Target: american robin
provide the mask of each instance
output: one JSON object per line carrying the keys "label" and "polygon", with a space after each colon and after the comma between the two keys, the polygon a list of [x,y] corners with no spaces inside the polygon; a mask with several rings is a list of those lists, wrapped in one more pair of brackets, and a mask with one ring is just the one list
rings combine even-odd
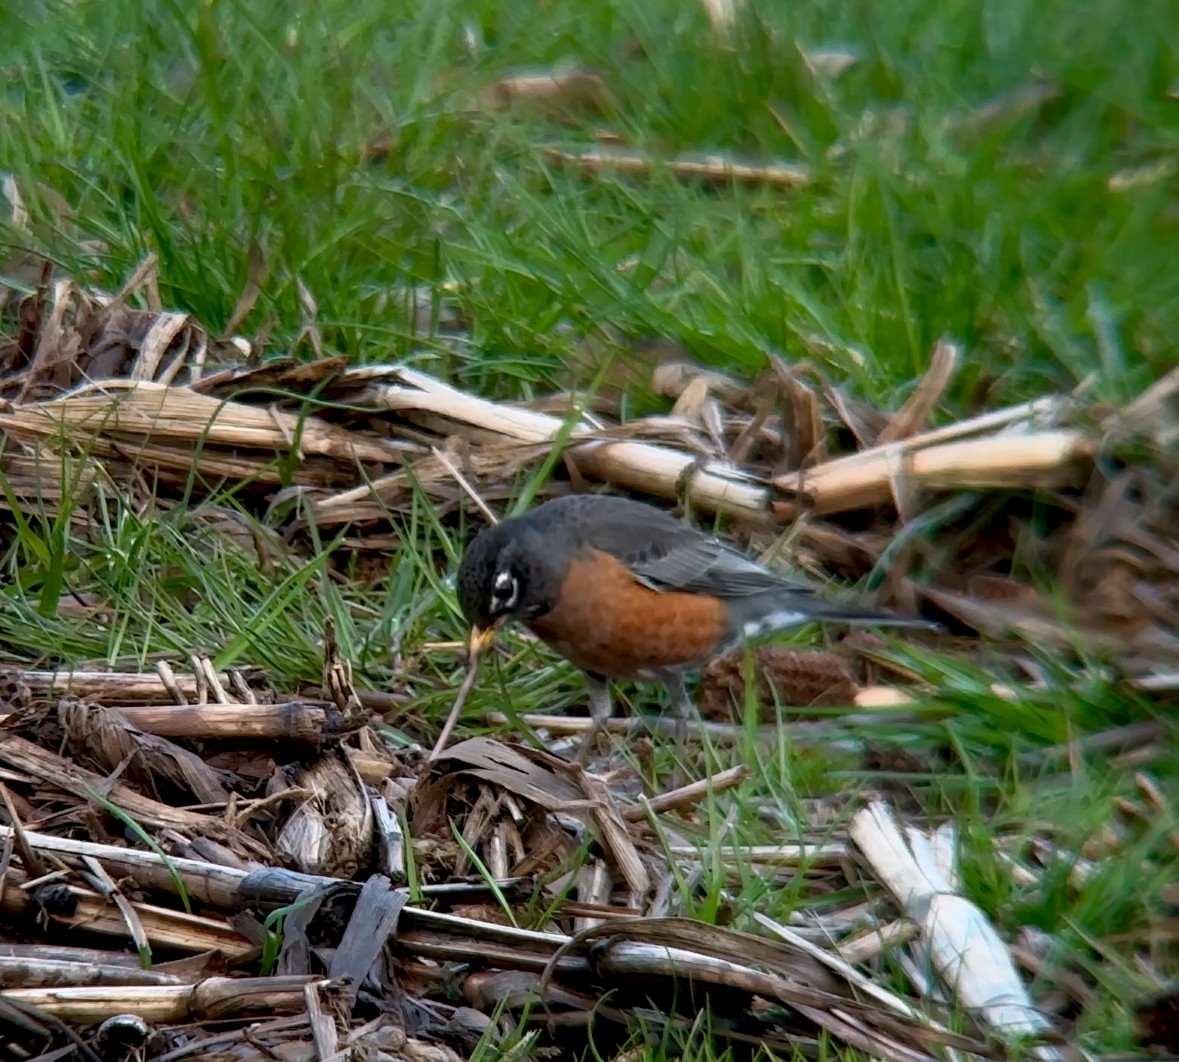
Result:
{"label": "american robin", "polygon": [[939,627],[934,623],[818,598],[811,586],[775,575],[734,548],[654,506],[623,497],[585,494],[558,498],[479,532],[466,550],[457,575],[458,600],[470,628],[468,645],[472,661],[489,648],[501,623],[517,620],[586,674],[592,723],[577,759],[582,759],[612,711],[610,679],[630,679],[663,684],[669,691],[678,717],[680,734],[695,709],[685,687],[684,675],[747,640],[815,621],[885,626]]}

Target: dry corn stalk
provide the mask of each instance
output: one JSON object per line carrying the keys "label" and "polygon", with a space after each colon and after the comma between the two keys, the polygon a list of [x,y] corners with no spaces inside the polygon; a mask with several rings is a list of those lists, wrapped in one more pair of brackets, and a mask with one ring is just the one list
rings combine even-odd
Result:
{"label": "dry corn stalk", "polygon": [[[918,841],[915,848],[907,843],[886,804],[875,800],[855,814],[849,826],[849,837],[861,850],[878,879],[888,888],[909,918],[921,926],[922,939],[943,982],[971,1015],[1004,1039],[1048,1034],[1052,1027],[1029,999],[1008,951],[982,912],[970,901],[956,893],[931,845]],[[1054,1048],[1039,1047],[1038,1056],[1046,1060],[1060,1057]],[[916,831],[909,831],[911,842]]]}
{"label": "dry corn stalk", "polygon": [[[1080,429],[1059,429],[924,445],[922,435],[864,451],[810,469],[777,477],[773,486],[788,494],[807,497],[807,509],[818,516],[888,503],[893,494],[893,480],[901,480],[908,485],[933,490],[1050,488],[1081,483],[1095,450],[1092,440]],[[786,512],[799,512],[802,506],[782,505]]]}
{"label": "dry corn stalk", "polygon": [[[0,430],[20,440],[35,441],[73,436],[94,439],[94,453],[113,457],[134,449],[135,439],[183,446],[186,459],[192,461],[191,447],[207,446],[296,453],[301,459],[314,454],[342,462],[371,461],[391,464],[400,460],[400,450],[391,444],[370,438],[311,417],[219,399],[193,390],[145,381],[110,380],[82,387],[51,401],[20,406],[0,415]],[[111,436],[120,436],[120,445],[113,445]]]}
{"label": "dry corn stalk", "polygon": [[[677,486],[683,479],[687,496],[703,510],[727,512],[758,523],[767,519],[769,494],[755,477],[717,461],[698,461],[693,455],[651,443],[597,438],[600,428],[583,418],[571,434],[567,453],[581,471],[597,479],[665,497],[677,497]],[[469,430],[504,437],[520,444],[553,443],[566,425],[559,417],[495,403],[458,390],[422,372],[401,366],[371,367],[347,374],[350,381],[369,381],[353,401],[398,413],[412,420],[428,416],[443,418],[461,432]],[[320,501],[315,505],[317,519],[323,524],[332,522],[334,512],[371,496],[367,486]],[[379,481],[371,489],[380,495]]]}

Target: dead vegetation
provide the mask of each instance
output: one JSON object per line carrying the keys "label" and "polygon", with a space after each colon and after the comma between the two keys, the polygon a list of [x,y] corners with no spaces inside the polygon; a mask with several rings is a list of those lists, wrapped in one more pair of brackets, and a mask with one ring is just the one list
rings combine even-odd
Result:
{"label": "dead vegetation", "polygon": [[[617,765],[588,773],[550,752],[490,737],[459,741],[430,763],[419,747],[396,752],[379,735],[380,691],[357,690],[328,629],[321,689],[296,691],[255,670],[218,674],[200,657],[187,675],[9,671],[0,726],[0,923],[0,1058],[207,1059],[447,1058],[468,1055],[484,1034],[509,1052],[581,1046],[591,1017],[609,1030],[596,1043],[621,1050],[636,1022],[686,1029],[710,1006],[712,1035],[728,1044],[819,1054],[822,1033],[875,1058],[906,1062],[963,1052],[997,1058],[1013,1037],[1032,1036],[1047,1059],[1091,986],[1063,976],[1032,1001],[1016,969],[1036,970],[1035,948],[1009,949],[958,888],[953,825],[904,826],[884,796],[838,817],[816,805],[812,824],[769,849],[724,848],[724,858],[795,890],[800,902],[788,925],[756,915],[757,935],[687,919],[677,883],[696,880],[709,823],[697,804],[741,782],[740,769],[660,794]],[[1061,394],[937,428],[932,417],[963,356],[948,340],[933,351],[928,374],[898,411],[871,408],[825,380],[812,364],[777,359],[751,382],[708,372],[677,351],[617,350],[613,375],[592,402],[575,388],[532,403],[491,402],[402,364],[354,367],[339,358],[261,360],[254,343],[210,336],[197,320],[161,308],[150,261],[121,292],[103,296],[36,264],[28,292],[0,290],[4,507],[58,509],[68,497],[74,520],[86,521],[88,492],[106,486],[165,505],[230,487],[263,518],[296,496],[301,504],[274,527],[296,551],[308,524],[347,531],[351,551],[387,550],[397,517],[422,490],[443,519],[496,510],[516,492],[519,473],[561,446],[544,494],[609,485],[726,518],[731,533],[771,563],[782,553],[817,578],[878,576],[877,600],[939,618],[952,632],[939,647],[972,652],[981,633],[1010,672],[996,677],[996,695],[1044,681],[1038,654],[1092,654],[1149,696],[1169,697],[1179,665],[1179,492],[1173,447],[1179,371],[1120,411]],[[880,655],[871,639],[848,640],[848,653],[763,650],[756,683],[763,704],[841,704],[855,711],[905,704],[916,676]],[[701,699],[714,734],[731,733],[744,678],[731,659],[710,667]],[[620,423],[616,395],[637,379],[672,402],[669,414]],[[1049,571],[1070,607],[1067,624],[1026,572]],[[900,957],[912,994],[895,995],[878,975],[886,958]],[[579,718],[529,717],[550,736],[584,725]],[[1118,746],[1157,749],[1168,737],[1156,728]],[[1143,774],[1143,812],[1161,798]],[[600,339],[583,353],[600,366]]]}
{"label": "dead vegetation", "polygon": [[[215,754],[181,774],[173,766],[195,760],[183,746],[202,739],[201,710],[218,707],[235,677],[210,675],[209,703],[168,707],[124,702],[171,700],[167,680],[151,690],[140,676],[105,684],[122,707],[64,697],[53,712],[29,687],[50,683],[36,674],[9,680],[26,705],[6,713],[0,733],[0,770],[10,826],[1,826],[0,907],[12,942],[0,948],[0,1016],[12,1057],[77,1057],[225,1058],[456,1057],[489,1030],[504,1038],[534,1030],[567,1045],[595,1012],[619,1040],[635,1015],[684,1026],[707,1004],[718,1014],[713,1034],[736,1043],[806,1047],[822,1030],[879,1058],[916,1062],[949,1047],[992,1056],[980,1033],[1013,1021],[1040,1032],[1046,1023],[1016,998],[1002,1014],[986,1012],[979,1033],[955,1034],[927,1008],[873,984],[870,965],[887,946],[955,947],[944,935],[971,933],[970,923],[942,917],[902,938],[898,928],[921,898],[922,875],[884,802],[869,804],[843,832],[729,855],[748,859],[770,880],[792,881],[817,899],[837,887],[852,888],[866,900],[844,918],[813,923],[802,908],[795,926],[764,921],[762,937],[698,923],[679,914],[667,853],[680,874],[692,874],[702,822],[696,803],[741,781],[740,770],[649,799],[627,778],[589,774],[557,756],[486,738],[464,740],[427,766],[419,750],[397,755],[378,739],[346,686],[316,751],[263,736],[248,720],[273,715],[272,691],[261,689],[232,709],[246,721],[235,747],[248,737],[249,752]],[[972,972],[949,980],[966,999],[996,990]],[[1023,995],[1013,969],[1000,991]],[[896,904],[903,921],[877,919]],[[862,874],[878,872],[891,897]]]}

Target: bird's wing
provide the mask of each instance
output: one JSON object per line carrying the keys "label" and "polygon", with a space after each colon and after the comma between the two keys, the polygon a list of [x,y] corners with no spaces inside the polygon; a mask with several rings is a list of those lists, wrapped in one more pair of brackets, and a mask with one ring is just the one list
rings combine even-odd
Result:
{"label": "bird's wing", "polygon": [[760,566],[735,548],[701,532],[663,511],[649,506],[632,503],[611,513],[601,506],[580,527],[581,536],[587,544],[617,557],[631,570],[637,580],[653,589],[704,592],[723,597],[736,597],[785,590],[809,594],[813,592],[809,584],[784,578]]}
{"label": "bird's wing", "polygon": [[[620,497],[598,496],[591,508],[571,500],[564,513],[571,518],[566,526],[577,545],[587,545],[615,556],[627,566],[636,580],[657,591],[676,590],[709,594],[728,599],[740,628],[772,629],[774,623],[787,618],[794,624],[804,618],[870,625],[939,628],[938,624],[920,617],[898,616],[872,608],[825,599],[808,582],[784,578],[762,567],[735,548],[701,532],[661,510]],[[767,612],[765,605],[772,599],[775,607]]]}

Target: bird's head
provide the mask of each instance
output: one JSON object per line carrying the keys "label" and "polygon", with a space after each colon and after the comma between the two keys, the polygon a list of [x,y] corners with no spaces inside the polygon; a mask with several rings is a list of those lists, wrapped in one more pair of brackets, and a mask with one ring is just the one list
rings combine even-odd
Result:
{"label": "bird's head", "polygon": [[501,624],[515,620],[525,621],[541,616],[556,605],[560,588],[560,562],[552,537],[527,524],[510,520],[485,529],[474,538],[465,552],[457,574],[457,588],[459,603],[470,629],[468,648],[472,656],[479,656],[490,647]]}

